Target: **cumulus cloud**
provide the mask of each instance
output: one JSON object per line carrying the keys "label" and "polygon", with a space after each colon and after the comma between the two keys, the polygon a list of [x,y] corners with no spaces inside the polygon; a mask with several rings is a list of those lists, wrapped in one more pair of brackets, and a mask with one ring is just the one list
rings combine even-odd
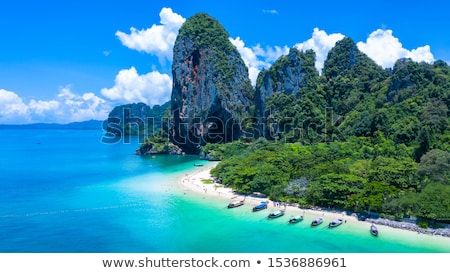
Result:
{"label": "cumulus cloud", "polygon": [[110,111],[111,107],[109,103],[103,99],[97,96],[91,92],[83,93],[82,95],[76,94],[72,92],[70,86],[61,87],[59,93],[57,97],[60,106],[54,111],[58,116],[67,117],[63,119],[66,122],[71,121],[82,121],[86,120],[95,119],[101,120],[106,118]]}
{"label": "cumulus cloud", "polygon": [[[270,67],[280,56],[288,54],[289,50],[289,46],[274,46],[263,48],[258,44],[252,47],[246,47],[244,41],[239,37],[235,38],[229,38],[232,44],[237,48],[249,70],[249,76],[253,85],[255,85],[257,77],[261,69]],[[315,28],[311,38],[301,43],[295,44],[295,47],[303,51],[310,49],[314,50],[316,54],[316,61],[315,65],[319,72],[322,70],[325,61],[329,50],[335,46],[336,42],[344,38],[345,36],[339,33],[329,34],[322,30]]]}
{"label": "cumulus cloud", "polygon": [[172,51],[179,29],[186,19],[178,14],[173,12],[171,8],[163,8],[160,12],[160,25],[153,24],[150,28],[139,30],[133,27],[130,28],[130,35],[120,31],[116,31],[116,35],[125,47],[158,56],[161,62],[165,59],[171,61],[173,52]]}
{"label": "cumulus cloud", "polygon": [[316,54],[316,60],[315,67],[320,71],[322,70],[329,51],[334,47],[337,42],[345,37],[343,34],[339,33],[328,34],[324,31],[314,27],[313,33],[311,38],[301,43],[298,43],[294,46],[297,48],[304,51],[310,49],[314,50]]}
{"label": "cumulus cloud", "polygon": [[140,76],[134,67],[131,68],[122,70],[116,75],[115,84],[112,88],[103,88],[101,91],[102,95],[111,100],[123,103],[143,102],[150,105],[161,104],[169,101],[172,87],[172,80],[170,76],[166,74],[162,74],[158,71],[154,71]]}
{"label": "cumulus cloud", "polygon": [[273,47],[268,47],[264,50],[259,44],[253,47],[246,47],[244,41],[240,37],[234,38],[229,38],[230,42],[236,47],[245,63],[248,68],[250,80],[254,86],[256,83],[257,77],[261,69],[270,67],[271,63],[282,55],[289,53],[289,49],[287,46],[281,47],[277,46]]}
{"label": "cumulus cloud", "polygon": [[28,122],[30,118],[28,108],[21,98],[15,93],[4,89],[0,89],[0,123],[23,122]]}
{"label": "cumulus cloud", "polygon": [[33,99],[29,102],[28,106],[29,110],[34,113],[41,116],[44,116],[46,112],[53,111],[57,110],[60,106],[59,102],[55,100],[46,101],[40,100],[37,101]]}
{"label": "cumulus cloud", "polygon": [[31,99],[28,103],[24,102],[22,98],[14,92],[0,89],[0,123],[9,124],[31,123],[40,122],[49,122],[66,123],[78,121],[83,121],[93,119],[101,120],[106,118],[111,108],[110,104],[103,99],[97,96],[93,93],[85,93],[81,95],[76,94],[71,91],[70,86],[60,87],[58,95],[53,100],[39,100]]}
{"label": "cumulus cloud", "polygon": [[392,30],[386,30],[378,29],[371,33],[365,42],[358,42],[357,45],[359,49],[370,57],[378,64],[385,68],[392,68],[397,59],[404,58],[410,58],[414,61],[419,62],[423,61],[430,63],[434,61],[434,58],[428,45],[423,46],[416,49],[410,50],[405,49],[398,39],[392,35]]}

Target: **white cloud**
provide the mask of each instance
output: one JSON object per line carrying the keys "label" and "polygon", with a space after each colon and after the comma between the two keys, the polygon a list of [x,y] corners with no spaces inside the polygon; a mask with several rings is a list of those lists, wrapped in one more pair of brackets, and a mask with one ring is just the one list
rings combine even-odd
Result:
{"label": "white cloud", "polygon": [[124,103],[144,102],[144,103],[152,105],[165,103],[169,100],[172,88],[172,81],[170,76],[166,74],[162,74],[156,71],[151,72],[140,76],[134,67],[131,68],[122,70],[116,75],[115,84],[112,88],[103,88],[101,91],[102,95],[109,99],[119,102]]}
{"label": "white cloud", "polygon": [[133,27],[130,28],[130,35],[120,31],[116,31],[116,35],[125,47],[158,56],[161,62],[165,59],[172,61],[173,47],[174,43],[178,34],[178,30],[185,21],[183,17],[178,14],[173,12],[171,8],[163,8],[159,13],[161,25],[153,24],[150,28],[139,30]]}
{"label": "white cloud", "polygon": [[366,54],[378,64],[385,68],[391,68],[398,59],[403,58],[410,58],[414,61],[419,62],[423,61],[430,63],[434,61],[433,55],[430,51],[430,47],[427,45],[411,50],[404,49],[398,38],[397,38],[392,35],[392,30],[385,30],[379,29],[372,32],[367,39],[366,42],[358,42],[357,45],[360,50]]}
{"label": "white cloud", "polygon": [[44,116],[46,112],[53,111],[57,110],[60,106],[59,102],[55,100],[46,101],[40,100],[37,101],[33,99],[29,102],[28,106],[30,111],[38,115]]}
{"label": "white cloud", "polygon": [[23,122],[27,122],[29,119],[29,114],[27,105],[23,101],[16,93],[4,89],[0,89],[0,123],[6,123]]}
{"label": "white cloud", "polygon": [[42,122],[47,122],[68,123],[78,121],[83,121],[93,119],[101,120],[106,118],[111,109],[111,107],[109,103],[92,93],[85,93],[82,95],[75,94],[70,90],[70,86],[60,88],[59,92],[55,99],[49,100],[38,100],[32,99],[26,104],[19,95],[11,91],[0,89],[0,123],[9,124],[31,123]]}
{"label": "white cloud", "polygon": [[230,42],[236,47],[245,63],[248,68],[250,80],[254,86],[256,83],[257,77],[261,69],[270,67],[271,63],[282,55],[289,53],[289,49],[287,46],[283,47],[276,46],[274,47],[268,47],[264,50],[259,44],[251,48],[245,46],[244,41],[240,37],[234,38],[229,38]]}
{"label": "white cloud", "polygon": [[[277,46],[267,47],[264,49],[258,44],[252,47],[246,47],[244,42],[240,37],[234,38],[229,38],[232,44],[237,48],[249,70],[249,74],[252,84],[255,85],[257,77],[261,69],[270,67],[280,56],[288,54],[289,50],[289,46]],[[311,38],[301,43],[297,43],[295,47],[302,51],[313,49],[316,54],[316,68],[321,72],[329,50],[335,46],[336,42],[344,38],[344,34],[337,33],[328,35],[325,31],[315,28]]]}
{"label": "white cloud", "polygon": [[248,69],[250,79],[253,85],[255,85],[257,77],[259,73],[262,68],[266,68],[270,66],[270,64],[258,59],[258,55],[261,56],[264,54],[264,51],[260,49],[256,50],[246,47],[244,41],[241,40],[240,37],[235,38],[237,39],[229,38],[230,42],[236,47]]}
{"label": "white cloud", "polygon": [[264,9],[263,8],[263,13],[274,14],[278,14],[278,11],[274,9],[268,9],[270,10]]}
{"label": "white cloud", "polygon": [[[275,61],[280,57],[289,53],[289,47],[287,46],[282,47],[278,46],[275,46],[271,47],[266,47],[266,49],[262,55],[260,55],[265,57],[265,61],[271,63]],[[258,45],[253,49],[260,48],[260,46]]]}
{"label": "white cloud", "polygon": [[93,92],[84,93],[80,95],[74,93],[70,90],[70,86],[66,86],[61,88],[57,97],[60,103],[60,107],[54,111],[57,115],[63,117],[58,119],[61,123],[77,121],[83,121],[92,119],[96,119],[101,120],[106,118],[109,113],[111,109],[110,104],[103,99],[97,96]]}
{"label": "white cloud", "polygon": [[314,27],[313,33],[311,38],[301,43],[298,43],[294,46],[303,51],[310,49],[313,49],[316,54],[316,61],[315,65],[319,72],[322,70],[329,51],[334,47],[337,41],[341,40],[345,37],[343,34],[339,33],[328,34],[324,31]]}

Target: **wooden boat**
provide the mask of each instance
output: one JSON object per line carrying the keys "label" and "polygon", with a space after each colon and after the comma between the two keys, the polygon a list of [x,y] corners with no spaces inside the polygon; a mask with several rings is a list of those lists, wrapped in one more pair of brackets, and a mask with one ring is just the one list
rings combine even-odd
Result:
{"label": "wooden boat", "polygon": [[370,227],[370,230],[371,234],[375,236],[376,238],[378,235],[378,230],[376,226],[372,224]]}
{"label": "wooden boat", "polygon": [[195,163],[194,166],[198,167],[205,166],[202,164]]}
{"label": "wooden boat", "polygon": [[254,212],[259,211],[265,209],[267,209],[268,205],[268,202],[266,201],[261,201],[263,202],[259,202],[261,203],[257,205],[252,208],[253,213]]}
{"label": "wooden boat", "polygon": [[285,211],[283,210],[277,210],[272,212],[266,217],[270,219],[271,219],[280,217],[284,215],[285,213]]}
{"label": "wooden boat", "polygon": [[343,219],[336,219],[332,221],[331,221],[328,226],[330,228],[336,227],[342,224],[343,223]]}
{"label": "wooden boat", "polygon": [[298,215],[296,216],[291,216],[288,222],[290,224],[298,223],[299,222],[303,220],[305,218],[302,216]]}
{"label": "wooden boat", "polygon": [[244,200],[238,200],[240,201],[235,201],[231,203],[229,203],[227,207],[229,208],[233,208],[241,206],[244,204]]}
{"label": "wooden boat", "polygon": [[319,218],[314,219],[311,224],[311,226],[317,226],[323,223],[323,217],[319,217]]}

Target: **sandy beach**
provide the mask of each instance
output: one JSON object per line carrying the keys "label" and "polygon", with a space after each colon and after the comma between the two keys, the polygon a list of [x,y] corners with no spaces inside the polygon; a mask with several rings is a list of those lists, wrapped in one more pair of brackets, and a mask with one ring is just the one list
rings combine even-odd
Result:
{"label": "sandy beach", "polygon": [[[253,206],[258,204],[262,201],[269,201],[268,211],[281,210],[285,210],[286,214],[291,216],[302,215],[306,217],[314,219],[321,216],[328,222],[334,219],[344,219],[345,223],[349,223],[369,226],[373,223],[397,230],[401,229],[414,235],[420,233],[423,235],[441,235],[448,238],[449,229],[440,230],[438,234],[435,230],[417,228],[416,224],[409,224],[405,225],[404,223],[386,220],[378,221],[379,220],[369,219],[365,221],[360,221],[355,214],[349,215],[341,211],[331,211],[323,209],[304,209],[294,205],[284,204],[279,204],[263,196],[249,195],[246,196],[237,194],[231,189],[217,183],[203,183],[203,180],[209,180],[214,181],[215,178],[209,172],[220,162],[209,162],[204,166],[200,166],[195,170],[184,175],[180,182],[183,187],[201,195],[207,195],[212,198],[221,198],[228,201],[225,202],[231,203],[235,201],[244,200],[245,203]],[[384,222],[389,221],[389,223]]]}
{"label": "sandy beach", "polygon": [[269,203],[268,210],[285,210],[286,214],[291,215],[309,215],[313,217],[318,217],[322,216],[327,219],[344,219],[345,221],[358,222],[357,218],[353,216],[347,215],[341,212],[332,212],[324,210],[301,209],[295,206],[277,203],[263,196],[249,195],[245,196],[236,194],[233,189],[225,187],[221,184],[215,183],[206,184],[201,181],[206,180],[210,180],[214,181],[214,177],[209,172],[220,162],[213,162],[207,166],[198,167],[198,169],[184,175],[180,182],[185,188],[195,192],[213,197],[220,198],[227,200],[228,203],[245,199],[245,204],[256,205],[263,201],[268,201]]}

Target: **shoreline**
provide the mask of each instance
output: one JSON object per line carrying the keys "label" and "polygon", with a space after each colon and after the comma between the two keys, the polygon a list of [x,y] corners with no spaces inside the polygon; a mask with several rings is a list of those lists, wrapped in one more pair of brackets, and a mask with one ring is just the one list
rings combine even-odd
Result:
{"label": "shoreline", "polygon": [[235,201],[244,200],[246,204],[256,205],[263,201],[268,201],[268,211],[285,210],[286,214],[290,213],[292,216],[309,214],[315,217],[323,217],[327,219],[343,219],[345,223],[350,222],[363,224],[367,222],[368,228],[373,224],[383,226],[398,230],[402,230],[424,235],[435,236],[440,236],[446,238],[450,238],[450,228],[436,229],[424,229],[417,226],[417,224],[412,223],[395,221],[382,218],[374,219],[369,217],[363,221],[358,219],[356,212],[349,215],[344,211],[337,211],[318,208],[301,208],[287,204],[278,204],[264,196],[248,195],[246,196],[235,193],[232,188],[227,188],[220,184],[215,183],[207,184],[203,183],[202,180],[212,180],[214,179],[210,172],[219,162],[209,162],[208,166],[197,166],[198,170],[194,170],[190,171],[180,178],[178,182],[184,189],[188,189],[199,194],[206,195],[211,198],[218,198],[226,200],[230,203]]}

